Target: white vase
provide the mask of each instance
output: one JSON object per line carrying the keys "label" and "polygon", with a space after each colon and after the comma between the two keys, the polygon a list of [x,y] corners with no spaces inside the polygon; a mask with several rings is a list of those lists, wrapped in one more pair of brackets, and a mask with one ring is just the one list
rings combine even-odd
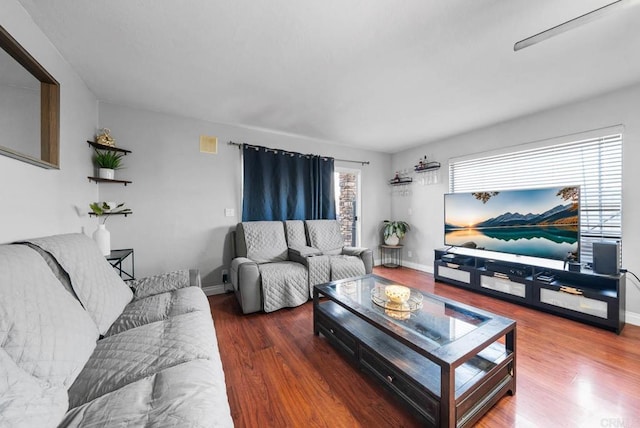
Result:
{"label": "white vase", "polygon": [[99,178],[108,179],[114,180],[115,176],[115,171],[114,169],[104,168],[99,168]]}
{"label": "white vase", "polygon": [[391,246],[396,246],[399,244],[400,240],[398,236],[394,233],[385,239],[385,244]]}
{"label": "white vase", "polygon": [[94,240],[97,244],[102,254],[106,256],[110,254],[111,250],[110,249],[110,232],[106,228],[104,224],[100,224],[92,236]]}

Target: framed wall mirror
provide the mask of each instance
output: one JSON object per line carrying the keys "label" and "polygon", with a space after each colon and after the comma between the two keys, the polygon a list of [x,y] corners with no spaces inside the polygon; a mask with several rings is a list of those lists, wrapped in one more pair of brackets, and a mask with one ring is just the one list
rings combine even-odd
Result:
{"label": "framed wall mirror", "polygon": [[60,111],[60,84],[0,25],[0,88],[0,154],[41,167],[51,169],[59,169],[59,133]]}

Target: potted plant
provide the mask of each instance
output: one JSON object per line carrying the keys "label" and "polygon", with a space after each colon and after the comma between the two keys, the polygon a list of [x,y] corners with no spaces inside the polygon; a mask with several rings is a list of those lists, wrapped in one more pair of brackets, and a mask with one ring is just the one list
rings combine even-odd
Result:
{"label": "potted plant", "polygon": [[115,176],[115,170],[122,168],[121,159],[124,155],[124,154],[111,151],[103,151],[95,150],[94,162],[99,169],[99,178],[109,179],[113,180]]}
{"label": "potted plant", "polygon": [[383,223],[383,229],[384,241],[386,245],[398,245],[400,241],[405,235],[408,230],[410,230],[410,226],[407,222],[403,221],[395,221],[385,220]]}

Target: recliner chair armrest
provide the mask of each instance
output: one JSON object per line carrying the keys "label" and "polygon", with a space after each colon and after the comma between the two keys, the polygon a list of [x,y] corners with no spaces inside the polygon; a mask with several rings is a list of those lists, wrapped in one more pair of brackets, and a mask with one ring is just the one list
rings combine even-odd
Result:
{"label": "recliner chair armrest", "polygon": [[358,247],[344,246],[341,254],[355,256],[359,256],[364,252],[370,250],[367,248],[362,247]]}
{"label": "recliner chair armrest", "polygon": [[139,299],[153,295],[171,291],[191,286],[200,286],[200,278],[198,270],[187,270],[185,269],[147,277],[131,281],[127,284],[134,290],[134,299]]}
{"label": "recliner chair armrest", "polygon": [[368,274],[372,273],[374,264],[373,257],[373,252],[371,249],[360,247],[343,247],[343,255],[348,255],[360,257],[364,264],[365,268],[365,273]]}
{"label": "recliner chair armrest", "polygon": [[242,310],[244,314],[261,311],[262,309],[262,295],[260,273],[257,263],[245,257],[239,257],[232,260],[230,272],[231,281]]}

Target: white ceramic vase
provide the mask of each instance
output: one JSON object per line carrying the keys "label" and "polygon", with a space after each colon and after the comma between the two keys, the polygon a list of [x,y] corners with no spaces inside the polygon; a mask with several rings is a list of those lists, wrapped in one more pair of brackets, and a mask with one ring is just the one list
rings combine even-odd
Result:
{"label": "white ceramic vase", "polygon": [[110,232],[106,228],[104,224],[100,224],[92,236],[94,240],[97,244],[102,254],[106,256],[110,254],[111,250],[110,249]]}
{"label": "white ceramic vase", "polygon": [[393,234],[386,238],[385,240],[385,244],[391,246],[396,246],[399,244],[400,240],[396,234],[394,232]]}
{"label": "white ceramic vase", "polygon": [[115,171],[114,169],[104,168],[99,168],[99,178],[108,179],[113,180],[115,177]]}

